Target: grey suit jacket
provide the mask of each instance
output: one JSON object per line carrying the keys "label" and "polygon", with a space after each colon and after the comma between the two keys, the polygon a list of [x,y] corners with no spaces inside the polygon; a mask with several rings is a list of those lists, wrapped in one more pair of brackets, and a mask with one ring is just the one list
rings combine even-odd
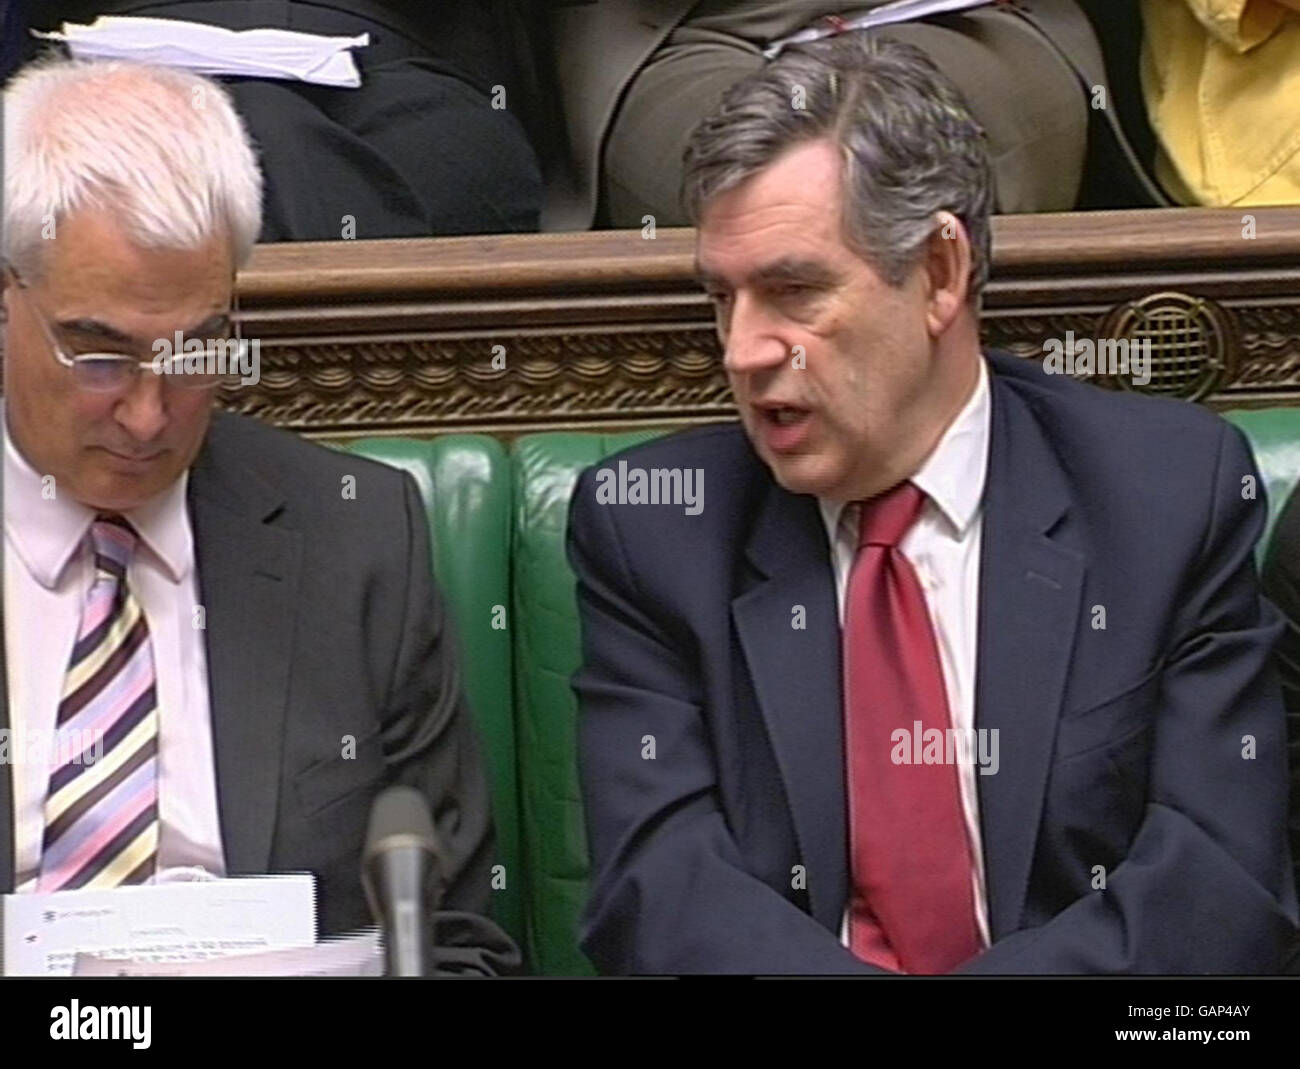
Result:
{"label": "grey suit jacket", "polygon": [[[696,0],[599,0],[589,5],[557,8],[551,18],[563,116],[569,144],[569,167],[553,167],[548,182],[542,220],[542,230],[588,229],[594,221],[598,195],[598,173],[602,148],[620,99],[633,78],[693,7]],[[1074,0],[1020,0],[1012,12],[1028,21],[1051,42],[1078,76],[1082,92],[1091,93],[1094,86],[1108,86],[1104,61],[1091,25]],[[1136,179],[1157,204],[1169,202],[1146,173],[1117,118],[1115,107],[1101,109]],[[867,10],[885,1],[839,5],[827,0],[826,11]],[[971,18],[1006,17],[1006,11],[977,10],[967,13]]]}
{"label": "grey suit jacket", "polygon": [[[216,412],[202,451],[190,471],[189,500],[205,626],[218,806],[226,867],[230,875],[311,870],[316,875],[318,928],[325,935],[371,924],[358,874],[370,803],[382,788],[395,782],[415,786],[429,799],[444,852],[446,891],[435,921],[438,971],[488,973],[514,969],[519,955],[509,939],[486,917],[493,840],[488,795],[477,743],[459,683],[455,643],[432,581],[428,529],[419,494],[410,476],[380,464],[328,450],[243,417]],[[0,773],[0,864],[0,891],[13,888],[12,782],[6,767]],[[9,723],[6,690],[0,687],[0,727]],[[343,497],[344,477],[355,477],[355,499]],[[355,757],[343,756],[348,736],[355,740]],[[0,618],[0,680],[3,676],[3,622]]]}

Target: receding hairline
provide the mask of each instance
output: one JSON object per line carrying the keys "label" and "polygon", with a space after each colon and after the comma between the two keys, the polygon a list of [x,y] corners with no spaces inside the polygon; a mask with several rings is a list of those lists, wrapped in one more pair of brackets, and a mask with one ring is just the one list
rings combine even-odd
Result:
{"label": "receding hairline", "polygon": [[55,237],[39,243],[34,255],[20,272],[16,265],[10,265],[25,283],[40,283],[47,280],[52,257],[66,236],[65,231],[70,222],[97,217],[106,221],[116,231],[121,243],[141,252],[173,253],[184,254],[205,252],[211,247],[219,248],[229,255],[232,275],[240,268],[238,242],[233,226],[220,227],[197,242],[157,242],[135,233],[117,217],[124,208],[111,193],[77,206],[71,213],[54,220]]}
{"label": "receding hairline", "polygon": [[[77,60],[45,56],[21,69],[4,90],[5,162],[4,255],[33,275],[44,271],[51,224],[55,232],[75,211],[100,209],[118,216],[135,244],[145,249],[201,249],[208,239],[228,240],[235,266],[245,263],[261,231],[263,180],[250,137],[229,93],[218,82],[190,72],[134,62]],[[101,157],[95,146],[110,142]]]}
{"label": "receding hairline", "polygon": [[[810,147],[823,146],[835,163],[834,177],[837,183],[837,195],[828,199],[827,206],[836,213],[836,234],[847,253],[874,270],[879,267],[871,255],[871,250],[857,241],[850,222],[850,170],[856,163],[849,145],[838,139],[838,127],[833,124],[787,144],[769,160],[743,173],[737,172],[733,180],[710,189],[707,197],[698,202],[695,220],[698,235],[703,231],[707,215],[720,199],[759,179],[795,153]],[[828,285],[837,280],[838,274],[822,259],[783,254],[746,272],[744,281],[775,281],[783,277],[816,285]],[[711,281],[722,281],[701,259],[698,239],[693,264],[694,277],[706,289]]]}

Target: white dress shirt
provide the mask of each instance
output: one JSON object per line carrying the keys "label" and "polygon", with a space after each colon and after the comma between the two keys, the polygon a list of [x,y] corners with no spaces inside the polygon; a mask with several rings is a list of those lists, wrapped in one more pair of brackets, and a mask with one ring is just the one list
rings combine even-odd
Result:
{"label": "white dress shirt", "polygon": [[[58,704],[83,605],[94,578],[93,559],[86,538],[95,513],[54,487],[53,497],[43,492],[45,485],[4,431],[4,614],[13,782],[15,889],[34,891],[39,868],[49,770],[44,762],[32,759],[55,737]],[[141,538],[128,568],[127,581],[147,619],[153,649],[159,712],[158,764],[160,829],[157,867],[198,866],[220,876],[225,872],[217,803],[204,632],[194,626],[198,589],[192,533],[186,502],[187,472],[163,493],[125,514]]]}
{"label": "white dress shirt", "polygon": [[[919,517],[897,547],[916,570],[929,609],[944,677],[952,728],[968,731],[974,728],[977,650],[980,548],[982,539],[982,501],[989,449],[990,408],[987,366],[981,356],[977,384],[971,396],[911,481],[927,495]],[[843,627],[847,581],[857,551],[858,506],[818,498],[830,542],[841,623]],[[972,882],[977,923],[984,946],[990,944],[976,781],[977,764],[958,762],[959,788],[973,855]],[[847,907],[841,927],[841,942],[848,946]]]}

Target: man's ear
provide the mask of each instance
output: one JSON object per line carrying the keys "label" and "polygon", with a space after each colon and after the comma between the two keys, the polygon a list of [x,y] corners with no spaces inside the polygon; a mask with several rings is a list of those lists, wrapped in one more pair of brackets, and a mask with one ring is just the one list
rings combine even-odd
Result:
{"label": "man's ear", "polygon": [[934,338],[944,333],[968,303],[970,274],[972,258],[969,236],[962,222],[951,212],[939,212],[936,217],[936,224],[926,244],[924,261],[927,283],[927,329]]}

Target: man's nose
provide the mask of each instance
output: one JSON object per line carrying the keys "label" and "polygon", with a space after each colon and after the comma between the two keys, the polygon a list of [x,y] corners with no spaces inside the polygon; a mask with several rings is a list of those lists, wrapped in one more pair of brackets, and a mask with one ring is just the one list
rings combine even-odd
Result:
{"label": "man's nose", "polygon": [[743,374],[774,369],[792,357],[791,347],[778,329],[776,321],[751,299],[744,295],[737,295],[727,327],[724,346],[724,369],[731,374]]}
{"label": "man's nose", "polygon": [[163,377],[143,369],[129,390],[119,401],[115,409],[115,417],[136,442],[148,442],[157,437],[164,429],[168,420]]}

